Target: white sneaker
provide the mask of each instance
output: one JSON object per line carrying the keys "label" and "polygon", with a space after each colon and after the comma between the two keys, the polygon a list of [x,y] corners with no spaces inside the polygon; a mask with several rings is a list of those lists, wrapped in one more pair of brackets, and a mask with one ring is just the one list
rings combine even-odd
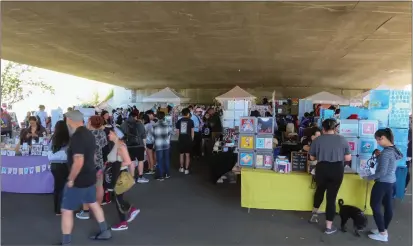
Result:
{"label": "white sneaker", "polygon": [[219,184],[223,183],[224,182],[222,178],[221,178],[219,179],[218,179],[216,183]]}
{"label": "white sneaker", "polygon": [[189,170],[185,170],[184,173],[186,175],[188,175],[189,174]]}
{"label": "white sneaker", "polygon": [[379,233],[380,234],[372,234],[368,235],[369,238],[374,240],[384,242],[388,242],[388,235],[383,235]]}
{"label": "white sneaker", "polygon": [[144,177],[140,177],[142,178],[138,178],[137,182],[142,184],[143,183],[147,183],[150,181]]}
{"label": "white sneaker", "polygon": [[184,172],[184,168],[179,168],[179,172],[182,173]]}
{"label": "white sneaker", "polygon": [[89,212],[87,212],[83,210],[78,213],[76,213],[76,218],[83,220],[87,220],[90,219],[90,215]]}

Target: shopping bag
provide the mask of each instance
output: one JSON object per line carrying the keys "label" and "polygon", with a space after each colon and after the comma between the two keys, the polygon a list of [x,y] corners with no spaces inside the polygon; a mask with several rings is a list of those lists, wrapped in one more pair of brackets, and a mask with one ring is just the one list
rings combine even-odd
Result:
{"label": "shopping bag", "polygon": [[121,172],[116,182],[115,189],[114,187],[115,194],[119,195],[124,193],[130,189],[135,183],[135,181],[132,175],[128,172],[124,172]]}

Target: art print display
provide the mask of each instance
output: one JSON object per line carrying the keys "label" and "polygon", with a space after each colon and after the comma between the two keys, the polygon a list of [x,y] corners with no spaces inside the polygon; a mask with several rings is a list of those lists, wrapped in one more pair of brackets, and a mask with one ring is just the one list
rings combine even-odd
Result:
{"label": "art print display", "polygon": [[374,156],[370,155],[360,155],[358,158],[357,162],[357,166],[356,170],[358,174],[362,177],[373,175],[375,172],[377,160]]}
{"label": "art print display", "polygon": [[33,146],[32,144],[31,151],[31,155],[36,156],[41,156],[42,154],[42,148],[43,146],[39,144],[34,144]]}
{"label": "art print display", "polygon": [[359,121],[357,120],[341,120],[340,123],[340,133],[342,136],[349,137],[358,137],[359,133]]}
{"label": "art print display", "polygon": [[408,109],[404,109],[392,108],[392,109],[389,114],[389,127],[394,128],[409,128],[409,118],[410,110]]}
{"label": "art print display", "polygon": [[257,153],[256,155],[255,168],[264,168],[264,155],[262,154]]}
{"label": "art print display", "polygon": [[370,92],[369,109],[389,109],[390,99],[390,90],[371,90]]}
{"label": "art print display", "polygon": [[372,138],[368,139],[360,138],[359,141],[359,150],[358,154],[363,155],[372,155],[373,152],[376,148],[377,150],[377,142],[376,140]]}
{"label": "art print display", "polygon": [[259,168],[272,169],[273,165],[274,162],[272,153],[266,153],[258,152],[256,155],[256,157],[255,168]]}
{"label": "art print display", "polygon": [[272,150],[273,148],[273,138],[271,137],[257,137],[256,140],[256,149],[265,149]]}
{"label": "art print display", "polygon": [[245,167],[253,167],[254,161],[254,153],[252,152],[244,152],[240,151],[239,156],[239,165]]}
{"label": "art print display", "polygon": [[375,133],[378,129],[378,121],[374,120],[360,120],[359,123],[359,137],[364,138],[374,138],[374,135]]}
{"label": "art print display", "polygon": [[411,91],[405,90],[392,90],[390,93],[390,106],[391,104],[392,108],[405,109],[410,109],[411,107],[411,100],[412,94],[411,96]]}
{"label": "art print display", "polygon": [[359,142],[357,138],[347,138],[347,139],[349,146],[351,154],[352,155],[357,155],[358,153],[358,142]]}
{"label": "art print display", "polygon": [[370,120],[377,120],[378,122],[378,128],[385,128],[389,126],[389,120],[388,122],[389,116],[389,111],[387,110],[368,110],[366,111],[367,119]]}
{"label": "art print display", "polygon": [[241,149],[246,149],[253,150],[254,148],[254,136],[246,135],[242,135],[240,136],[239,147]]}
{"label": "art print display", "polygon": [[272,117],[258,117],[257,120],[257,133],[260,134],[273,134],[274,126],[274,122]]}
{"label": "art print display", "polygon": [[240,125],[239,129],[240,133],[248,133],[252,134],[255,133],[256,119],[255,117],[241,117],[240,120]]}

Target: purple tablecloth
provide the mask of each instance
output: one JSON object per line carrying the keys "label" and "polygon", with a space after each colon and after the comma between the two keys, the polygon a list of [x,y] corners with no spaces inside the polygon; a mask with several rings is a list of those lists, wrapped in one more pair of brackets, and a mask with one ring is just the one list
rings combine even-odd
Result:
{"label": "purple tablecloth", "polygon": [[14,157],[10,156],[1,156],[1,187],[3,192],[20,193],[52,193],[54,188],[54,179],[51,173],[48,158],[41,156],[27,156],[23,157],[17,156]]}

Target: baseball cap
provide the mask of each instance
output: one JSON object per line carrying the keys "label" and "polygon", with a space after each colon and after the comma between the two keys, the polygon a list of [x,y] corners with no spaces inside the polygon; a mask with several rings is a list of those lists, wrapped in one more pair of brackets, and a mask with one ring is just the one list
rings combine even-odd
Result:
{"label": "baseball cap", "polygon": [[75,110],[68,112],[64,115],[66,118],[71,120],[75,122],[83,122],[84,120],[84,115],[78,110]]}

